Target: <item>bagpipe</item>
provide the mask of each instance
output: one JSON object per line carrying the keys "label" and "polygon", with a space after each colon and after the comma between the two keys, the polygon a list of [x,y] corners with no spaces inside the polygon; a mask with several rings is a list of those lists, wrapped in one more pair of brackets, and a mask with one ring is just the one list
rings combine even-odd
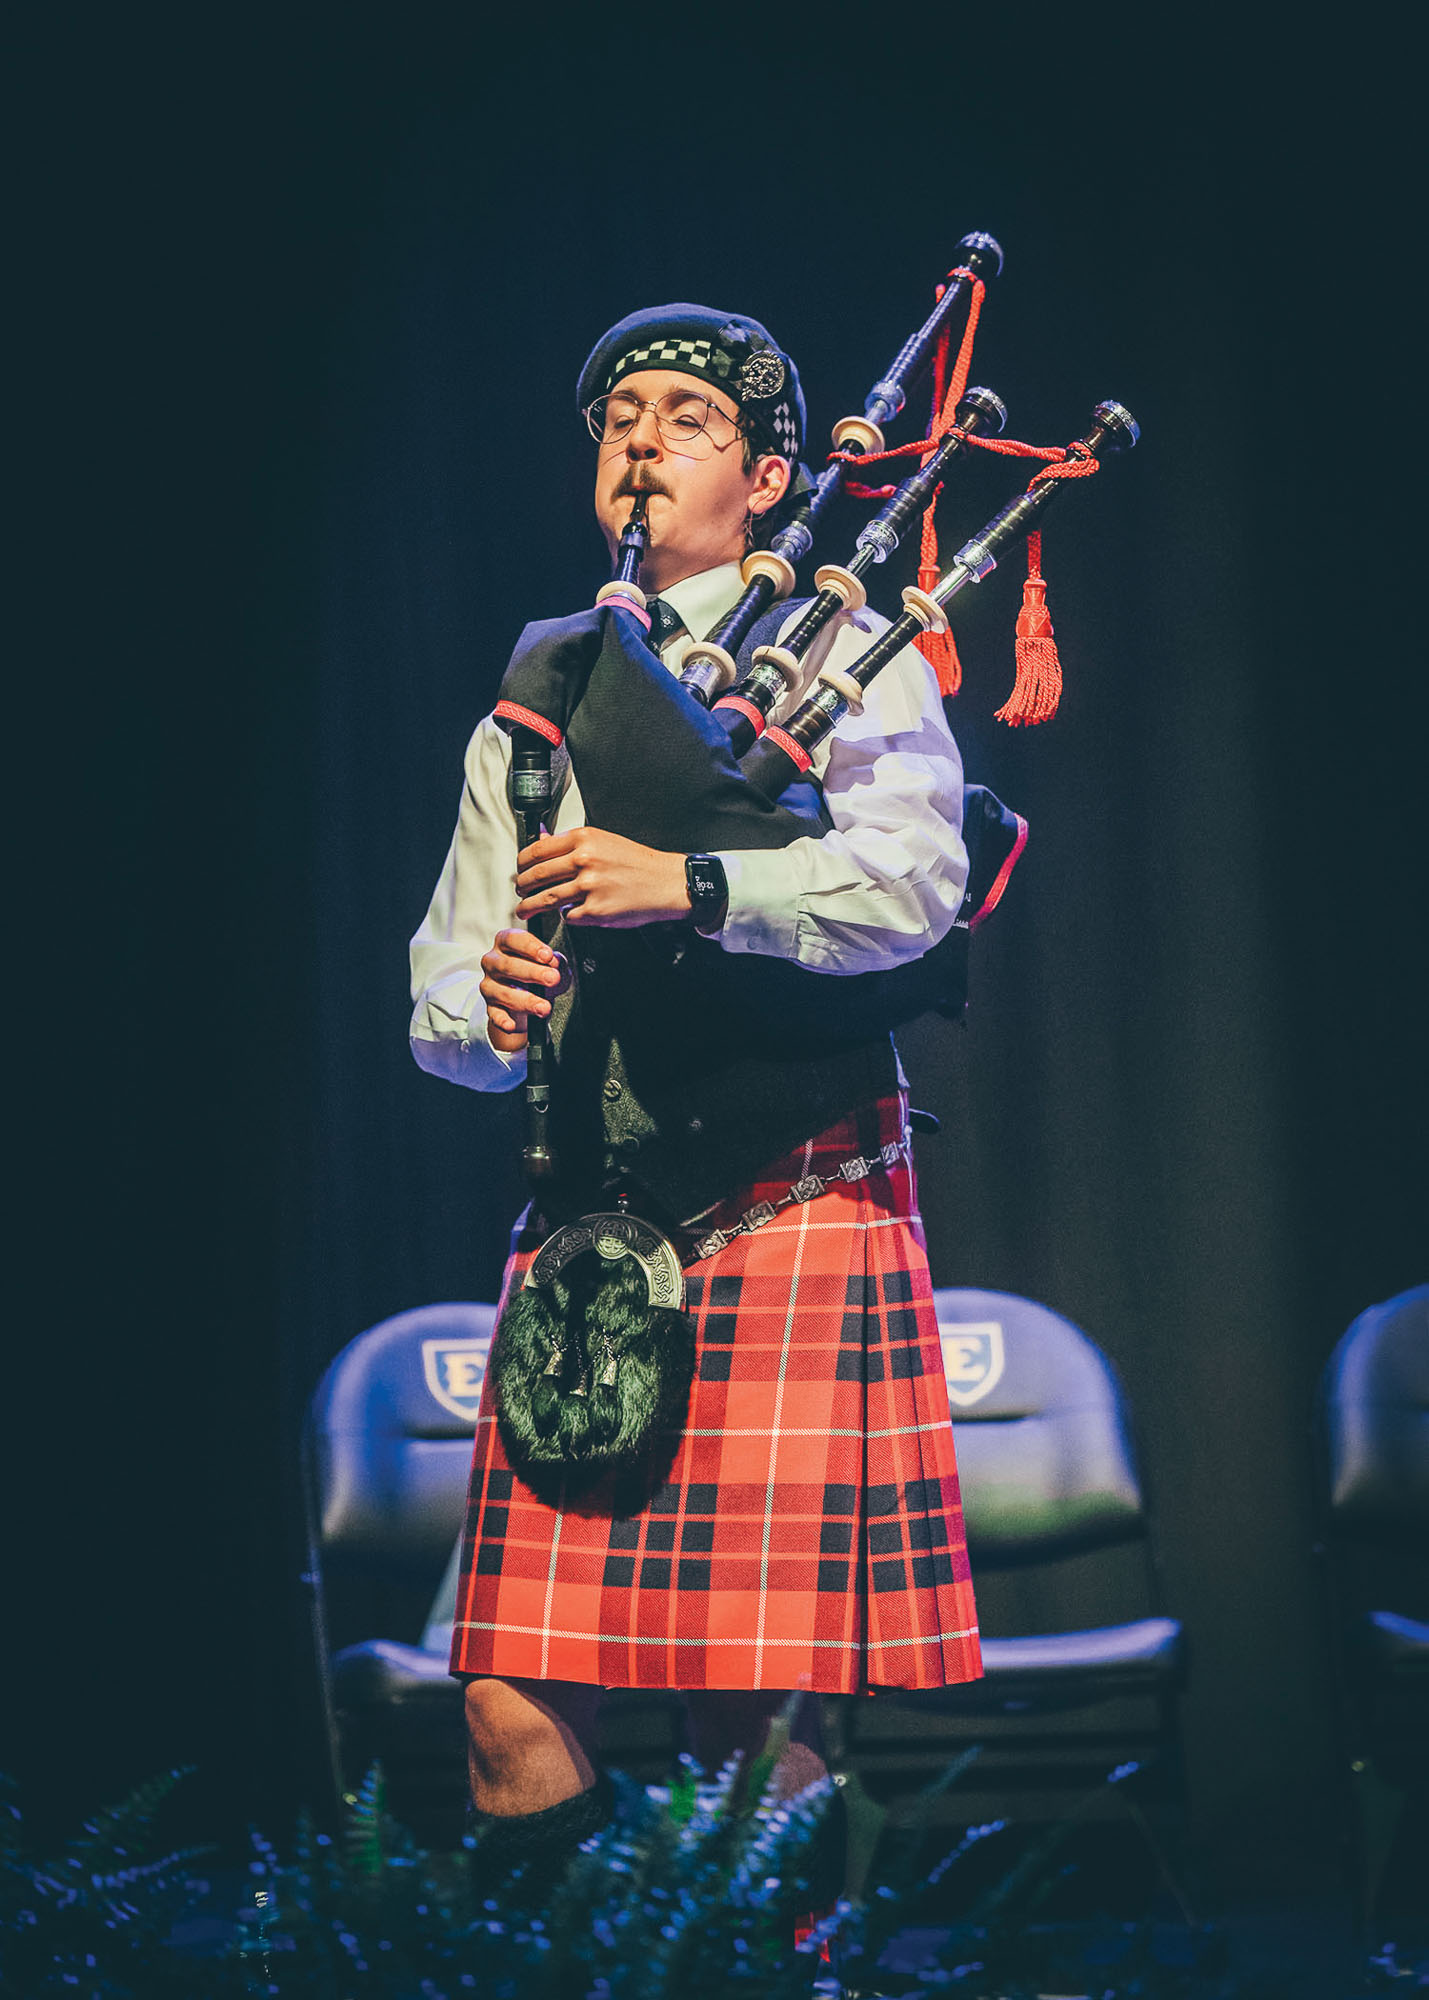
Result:
{"label": "bagpipe", "polygon": [[[1026,539],[1030,565],[1017,639],[1017,683],[1001,717],[1020,724],[1052,713],[1061,681],[1040,568],[1040,521],[1055,495],[1137,441],[1137,424],[1118,403],[1099,404],[1087,432],[1059,448],[1002,439],[1006,411],[991,390],[966,388],[973,325],[997,245],[976,236],[926,320],[868,394],[863,417],[840,420],[831,461],[769,545],[745,558],[742,596],[709,638],[688,647],[677,679],[646,642],[651,617],[638,579],[649,536],[643,493],[636,492],[610,579],[590,612],[526,627],[504,678],[494,716],[512,737],[511,795],[522,847],[537,837],[553,806],[553,758],[568,757],[591,825],[668,852],[750,851],[823,836],[833,823],[813,773],[822,747],[844,716],[859,713],[871,682],[914,641],[932,654],[948,690],[948,606]],[[503,1315],[491,1362],[504,1443],[523,1476],[597,1474],[633,1462],[686,1405],[694,1362],[694,1332],[684,1314],[684,1263],[723,1245],[731,1232],[701,1226],[766,1164],[899,1082],[890,1031],[932,1008],[957,1018],[965,1005],[968,938],[998,903],[1027,837],[1026,823],[980,786],[965,789],[966,892],[952,929],[913,962],[875,973],[831,976],[773,956],[728,953],[684,924],[568,931],[552,916],[531,926],[573,965],[573,986],[546,1022],[529,1015],[523,1160],[548,1234]],[[904,455],[920,461],[860,533],[848,563],[818,570],[815,595],[772,643],[755,644],[812,542],[812,528],[850,473]],[[945,480],[974,448],[1042,461],[1030,483],[940,566],[931,509]],[[923,516],[919,582],[903,589],[901,613],[845,668],[821,664],[790,714],[818,639],[865,604],[866,576]],[[935,376],[931,435],[889,453],[881,430],[930,363]],[[969,321],[955,365],[950,363],[951,310],[965,296]]]}
{"label": "bagpipe", "polygon": [[[864,575],[895,552],[908,525],[932,504],[955,460],[978,433],[999,434],[1006,422],[1006,408],[991,389],[969,389],[955,410],[955,426],[932,451],[926,463],[894,492],[878,516],[862,530],[847,566],[827,564],[815,573],[816,595],[794,628],[780,643],[758,646],[736,692],[720,695],[712,705],[728,730],[736,754],[742,754],[763,731],[774,706],[801,680],[801,663],[816,639],[840,614],[859,612],[868,601]],[[710,660],[715,647],[708,641],[693,646],[681,666],[680,683],[706,705],[734,676],[724,676],[722,659]],[[834,470],[847,461],[843,454],[835,454]]]}
{"label": "bagpipe", "polygon": [[[976,326],[986,279],[1000,274],[1004,260],[1000,244],[986,232],[969,232],[958,246],[963,255],[940,290],[933,309],[866,394],[862,415],[847,415],[833,426],[834,455],[815,480],[802,482],[804,492],[788,522],[773,536],[767,548],[750,552],[742,566],[743,594],[707,638],[691,648],[682,664],[681,682],[706,704],[737,677],[737,650],[774,603],[791,595],[796,580],[795,565],[810,553],[817,528],[844,487],[852,447],[860,456],[884,451],[883,426],[900,416],[908,397],[945,343],[958,306],[969,305],[967,346]],[[888,548],[871,559],[882,561]]]}

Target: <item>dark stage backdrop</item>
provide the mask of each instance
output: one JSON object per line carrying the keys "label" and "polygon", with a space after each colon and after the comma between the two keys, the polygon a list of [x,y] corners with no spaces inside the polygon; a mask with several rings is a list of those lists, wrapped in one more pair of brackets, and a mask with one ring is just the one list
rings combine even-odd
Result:
{"label": "dark stage backdrop", "polygon": [[[8,1762],[56,1819],[177,1758],[197,1760],[207,1801],[280,1821],[318,1780],[294,1518],[301,1409],[328,1358],[367,1323],[427,1299],[493,1296],[517,1187],[512,1103],[467,1096],[419,1074],[406,1053],[405,948],[439,868],[457,803],[462,749],[524,619],[582,605],[604,569],[571,385],[588,342],[635,302],[687,296],[754,312],[800,357],[817,434],[856,399],[923,311],[964,230],[991,228],[1007,247],[973,370],[1007,398],[1016,436],[1064,440],[1107,393],[1141,418],[1145,444],[1052,517],[1044,552],[1069,692],[1052,727],[1013,735],[989,719],[1010,684],[1016,577],[992,578],[958,626],[969,684],[953,715],[968,766],[1031,817],[1032,843],[1007,906],[979,943],[970,1027],[922,1024],[903,1039],[916,1095],[945,1121],[919,1157],[935,1280],[1028,1292],[1072,1316],[1112,1354],[1128,1385],[1159,1510],[1166,1599],[1191,1628],[1190,1777],[1202,1841],[1299,1853],[1323,1832],[1330,1722],[1310,1548],[1308,1420],[1318,1369],[1355,1311],[1424,1276],[1421,827],[1425,707],[1404,595],[1399,436],[1412,440],[1405,299],[1387,191],[1398,173],[1392,108],[1358,112],[1354,76],[1243,42],[1228,65],[1205,30],[1010,35],[907,93],[869,86],[857,120],[826,111],[843,59],[642,30],[622,62],[615,30],[517,48],[436,21],[364,31],[314,14],[209,46],[173,21],[99,25],[34,57],[55,104],[32,140],[47,383],[36,513],[64,522],[42,624],[71,643],[33,691],[57,694],[20,780],[39,976],[21,1086],[38,1100],[27,1225],[39,1279],[25,1328],[14,1568],[27,1637]],[[945,536],[984,518],[1009,490],[1005,470],[980,462],[950,499]]]}

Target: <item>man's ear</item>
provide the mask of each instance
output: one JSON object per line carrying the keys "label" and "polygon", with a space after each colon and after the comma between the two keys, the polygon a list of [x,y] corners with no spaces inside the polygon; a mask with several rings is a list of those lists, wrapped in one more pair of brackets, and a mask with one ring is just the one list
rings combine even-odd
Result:
{"label": "man's ear", "polygon": [[753,481],[748,510],[755,515],[762,515],[775,506],[787,490],[792,476],[790,461],[774,454],[765,454],[756,459],[753,469]]}

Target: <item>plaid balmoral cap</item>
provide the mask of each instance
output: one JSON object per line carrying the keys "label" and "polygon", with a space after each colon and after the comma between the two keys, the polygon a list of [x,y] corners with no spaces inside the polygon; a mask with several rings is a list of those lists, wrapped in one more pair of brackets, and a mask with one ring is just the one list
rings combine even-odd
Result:
{"label": "plaid balmoral cap", "polygon": [[722,389],[739,407],[749,427],[756,449],[771,450],[797,464],[808,420],[796,366],[759,322],[744,316],[689,303],[674,303],[640,310],[619,321],[599,340],[582,369],[577,388],[578,407],[583,410],[627,375],[646,369],[667,369]]}

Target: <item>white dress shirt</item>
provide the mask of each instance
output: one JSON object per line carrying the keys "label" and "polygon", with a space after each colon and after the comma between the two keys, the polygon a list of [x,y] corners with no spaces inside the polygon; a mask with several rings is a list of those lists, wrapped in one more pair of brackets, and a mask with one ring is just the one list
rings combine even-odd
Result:
{"label": "white dress shirt", "polygon": [[[962,899],[968,863],[961,837],[962,770],[931,667],[912,646],[903,649],[871,682],[860,717],[847,716],[814,754],[813,772],[821,781],[834,830],[774,850],[720,851],[729,886],[728,916],[718,938],[724,949],[775,955],[836,976],[888,969],[921,955],[950,929]],[[508,1090],[524,1077],[525,1055],[496,1052],[487,1038],[480,963],[499,931],[515,925],[516,823],[508,797],[510,738],[490,716],[478,726],[466,750],[464,789],[455,833],[427,914],[412,941],[412,1050],[421,1068],[475,1090]],[[662,648],[662,661],[677,675],[688,645],[709,635],[743,590],[739,567],[733,562],[685,579],[660,593],[687,627]],[[803,699],[825,659],[847,669],[888,623],[868,609],[832,622],[805,655],[801,682],[783,696],[770,719],[784,722]],[[575,773],[570,774],[547,828],[563,832],[586,823]],[[781,640],[800,615],[791,610]]]}

